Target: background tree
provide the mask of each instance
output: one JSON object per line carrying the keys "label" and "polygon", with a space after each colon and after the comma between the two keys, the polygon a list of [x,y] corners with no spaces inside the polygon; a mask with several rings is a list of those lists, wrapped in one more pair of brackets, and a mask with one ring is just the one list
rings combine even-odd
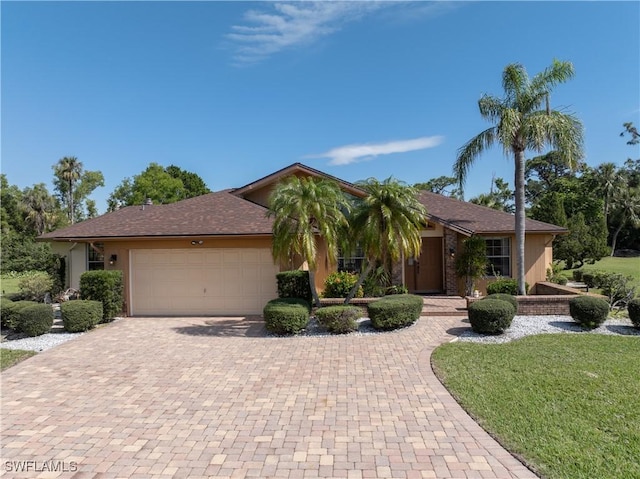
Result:
{"label": "background tree", "polygon": [[512,213],[515,211],[515,206],[513,202],[513,190],[509,189],[509,184],[502,179],[493,177],[490,192],[488,193],[483,193],[469,200],[469,202],[505,212]]}
{"label": "background tree", "polygon": [[104,175],[99,171],[85,171],[83,165],[76,157],[65,157],[60,160],[52,167],[54,171],[54,188],[60,201],[67,213],[67,218],[71,224],[80,221],[89,217],[89,210],[85,211],[88,198],[95,189],[104,185]]}
{"label": "background tree", "polygon": [[611,257],[615,252],[618,235],[624,226],[628,225],[637,231],[640,226],[640,188],[632,188],[624,183],[621,188],[617,189],[614,194],[612,202],[613,216],[618,226],[613,232],[611,246]]}
{"label": "background tree", "polygon": [[347,224],[345,213],[350,208],[347,199],[335,181],[310,177],[302,177],[292,176],[278,183],[270,195],[268,216],[274,218],[272,251],[275,259],[289,261],[293,255],[299,255],[307,263],[314,304],[319,307],[320,302],[315,283],[315,272],[317,268],[317,254],[320,241],[324,240],[329,261],[333,264],[337,263],[339,231]]}
{"label": "background tree", "polygon": [[441,176],[422,183],[417,183],[413,186],[418,190],[424,190],[458,199],[462,199],[461,189],[455,187],[457,184],[457,180],[455,177]]}
{"label": "background tree", "polygon": [[132,178],[126,178],[113,190],[108,199],[108,211],[113,211],[122,206],[129,206],[144,203],[148,197],[156,204],[167,204],[208,193],[210,192],[203,180],[197,174],[186,171],[172,165],[166,168],[156,163],[151,163],[144,171]]}
{"label": "background tree", "polygon": [[551,109],[549,105],[549,96],[555,86],[568,80],[574,76],[572,63],[554,60],[551,66],[530,79],[524,67],[519,64],[508,65],[503,72],[502,84],[504,91],[504,98],[499,98],[485,94],[479,101],[479,108],[481,116],[495,125],[473,138],[460,149],[453,169],[462,189],[470,167],[480,154],[496,143],[501,144],[506,154],[512,154],[515,161],[515,191],[516,273],[519,294],[525,294],[524,242],[525,234],[525,150],[542,151],[546,146],[550,146],[559,152],[564,162],[573,167],[582,156],[582,125],[574,116]]}
{"label": "background tree", "polygon": [[403,254],[408,257],[420,255],[421,247],[420,229],[426,224],[426,209],[416,198],[417,190],[393,178],[388,178],[382,182],[374,178],[355,183],[360,188],[366,192],[367,196],[356,201],[349,223],[349,232],[352,243],[360,246],[366,259],[367,265],[360,275],[356,283],[345,300],[345,304],[349,303],[378,261],[387,269],[390,261],[398,261]]}

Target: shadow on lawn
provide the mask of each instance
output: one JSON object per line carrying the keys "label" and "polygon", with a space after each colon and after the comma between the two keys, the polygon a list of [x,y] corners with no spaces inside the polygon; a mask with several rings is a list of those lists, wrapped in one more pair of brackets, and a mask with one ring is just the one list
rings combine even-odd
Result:
{"label": "shadow on lawn", "polygon": [[245,316],[247,317],[228,318],[230,317],[211,318],[203,322],[205,324],[194,324],[190,326],[172,328],[179,334],[198,336],[233,337],[266,337],[267,335],[263,318],[259,316]]}

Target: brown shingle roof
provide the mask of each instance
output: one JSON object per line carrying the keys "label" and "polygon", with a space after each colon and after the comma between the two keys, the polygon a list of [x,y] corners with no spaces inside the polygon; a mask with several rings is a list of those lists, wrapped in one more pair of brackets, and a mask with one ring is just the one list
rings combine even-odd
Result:
{"label": "brown shingle roof", "polygon": [[221,235],[254,235],[271,234],[273,220],[266,217],[267,209],[238,197],[225,190],[165,205],[130,206],[41,236],[40,239],[59,240],[135,237],[165,237]]}
{"label": "brown shingle roof", "polygon": [[[419,191],[418,200],[426,207],[429,218],[450,228],[464,234],[515,233],[515,215],[474,204],[426,191]],[[568,229],[527,218],[525,228],[527,233],[544,233],[557,234],[566,233]]]}

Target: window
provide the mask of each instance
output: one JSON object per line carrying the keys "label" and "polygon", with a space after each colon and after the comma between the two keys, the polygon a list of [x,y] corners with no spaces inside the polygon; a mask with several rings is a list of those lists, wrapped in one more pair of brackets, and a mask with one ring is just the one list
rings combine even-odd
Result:
{"label": "window", "polygon": [[104,270],[104,247],[103,243],[95,243],[87,245],[88,251],[87,259],[88,257],[87,268],[89,271],[96,270]]}
{"label": "window", "polygon": [[362,268],[363,263],[365,258],[362,250],[359,246],[356,249],[348,254],[346,254],[341,250],[339,250],[338,255],[338,271],[345,271],[355,273],[360,273]]}
{"label": "window", "polygon": [[488,266],[487,271],[487,276],[496,276],[511,277],[511,269],[510,267],[511,261],[510,238],[486,238]]}

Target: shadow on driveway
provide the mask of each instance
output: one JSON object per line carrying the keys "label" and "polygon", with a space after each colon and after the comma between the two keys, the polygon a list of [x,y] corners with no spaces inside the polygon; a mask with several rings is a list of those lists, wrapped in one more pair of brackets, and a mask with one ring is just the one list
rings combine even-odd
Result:
{"label": "shadow on driveway", "polygon": [[242,317],[224,317],[207,319],[203,324],[194,324],[190,326],[177,327],[173,328],[177,333],[182,334],[196,336],[233,337],[250,337],[254,338],[267,336],[264,320],[261,316],[244,316]]}

